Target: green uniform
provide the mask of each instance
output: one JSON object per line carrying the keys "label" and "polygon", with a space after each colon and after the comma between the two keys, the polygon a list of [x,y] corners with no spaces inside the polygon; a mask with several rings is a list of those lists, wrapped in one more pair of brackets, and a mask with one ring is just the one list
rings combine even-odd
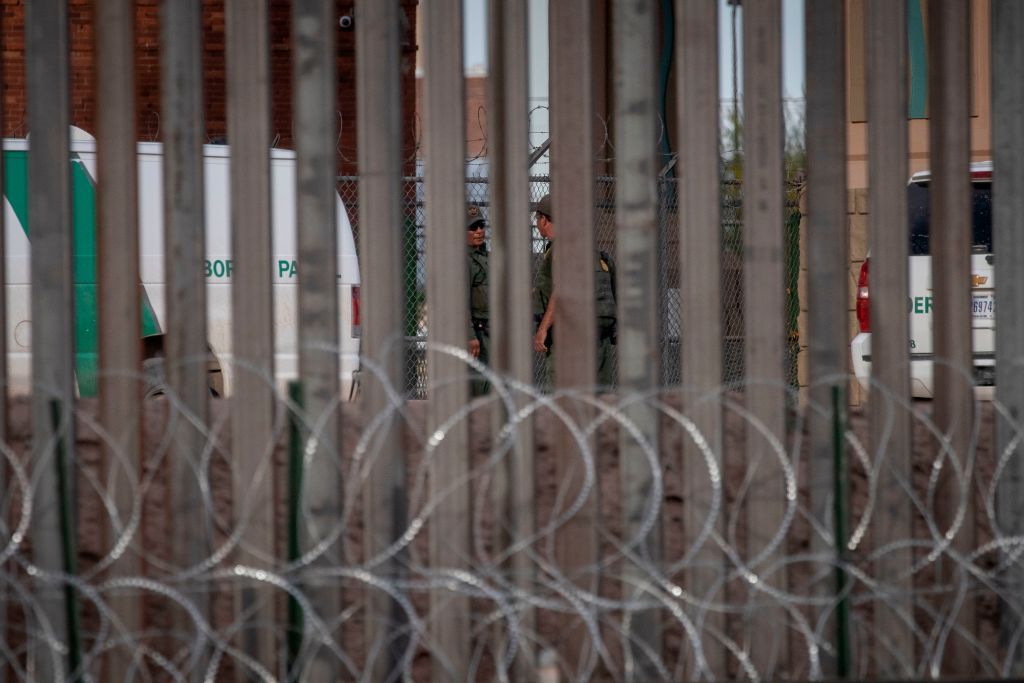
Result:
{"label": "green uniform", "polygon": [[595,312],[597,320],[597,367],[596,380],[600,388],[611,388],[615,383],[615,347],[617,340],[617,327],[615,289],[615,265],[609,254],[600,251],[597,256],[597,267],[594,278],[595,290]]}
{"label": "green uniform", "polygon": [[[602,387],[612,387],[615,382],[615,349],[617,329],[615,291],[615,265],[610,256],[604,252],[597,252],[596,257],[596,268],[594,277],[595,295],[595,311],[597,326],[597,384]],[[539,324],[545,312],[553,290],[552,263],[552,242],[548,241],[535,277],[534,296],[534,310],[535,322]],[[549,331],[547,344],[548,349],[541,363],[538,379],[539,385],[544,388],[553,386],[553,337]]]}
{"label": "green uniform", "polygon": [[[535,325],[539,324],[545,312],[553,290],[553,277],[552,270],[553,242],[548,241],[545,246],[541,261],[536,272],[533,293],[533,304]],[[553,363],[552,354],[553,348],[551,332],[549,328],[546,345],[547,350],[539,361],[538,374],[538,386],[543,390],[550,390],[553,386]]]}
{"label": "green uniform", "polygon": [[[469,249],[468,268],[469,302],[471,325],[471,338],[475,337],[479,341],[480,349],[478,360],[485,365],[489,364],[489,335],[488,252],[485,246]],[[490,384],[485,379],[477,375],[471,379],[470,391],[472,396],[478,396],[487,393]],[[471,369],[471,375],[476,375]]]}

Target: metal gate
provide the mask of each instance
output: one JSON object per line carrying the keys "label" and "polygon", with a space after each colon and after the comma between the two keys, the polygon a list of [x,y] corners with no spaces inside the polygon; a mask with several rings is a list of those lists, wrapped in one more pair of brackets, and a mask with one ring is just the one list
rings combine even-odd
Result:
{"label": "metal gate", "polygon": [[[356,0],[358,122],[358,175],[337,177],[335,2],[292,0],[297,300],[284,314],[269,268],[273,247],[268,0],[225,1],[232,255],[230,357],[211,357],[205,250],[201,2],[161,2],[164,340],[144,338],[148,291],[141,281],[138,164],[134,125],[133,1],[94,0],[97,120],[96,243],[80,244],[71,139],[70,3],[34,0],[26,6],[28,130],[24,226],[30,241],[32,396],[2,393],[4,519],[0,678],[16,680],[557,680],[616,680],[1015,677],[1023,676],[1021,583],[1024,278],[1012,265],[1024,261],[1024,2],[977,0],[989,19],[994,243],[1000,248],[995,401],[975,400],[972,357],[970,241],[971,6],[960,0],[929,0],[927,7],[935,399],[911,401],[907,298],[907,2],[806,2],[806,170],[799,185],[786,178],[784,163],[781,0],[743,2],[743,178],[722,172],[717,0],[616,1],[608,29],[615,57],[612,173],[595,171],[591,0],[550,2],[551,176],[529,175],[526,2],[491,0],[488,31],[487,180],[466,177],[461,0],[423,0],[424,174],[409,178],[402,157],[399,0]],[[847,35],[854,26],[865,35],[869,178],[871,390],[866,410],[848,410],[849,298]],[[532,208],[551,191],[558,235],[554,259],[554,386],[536,379],[531,288],[542,245]],[[489,224],[490,364],[482,367],[468,352],[465,204],[481,206]],[[613,252],[617,271],[616,381],[596,387],[595,251]],[[660,35],[674,35],[678,148],[673,174],[660,174],[654,52]],[[359,299],[339,302],[338,196],[351,213],[359,247]],[[86,397],[75,365],[82,301],[94,296],[98,397]],[[341,389],[339,324],[359,308],[361,391],[353,403]],[[287,391],[275,378],[275,338],[287,316],[295,328],[299,355]],[[490,393],[470,400],[470,371],[488,374]],[[214,366],[231,378],[229,396],[210,396]],[[26,339],[23,327],[0,336],[5,346]],[[20,295],[9,285],[1,302],[16,311]],[[806,377],[798,377],[798,349],[807,349]]]}

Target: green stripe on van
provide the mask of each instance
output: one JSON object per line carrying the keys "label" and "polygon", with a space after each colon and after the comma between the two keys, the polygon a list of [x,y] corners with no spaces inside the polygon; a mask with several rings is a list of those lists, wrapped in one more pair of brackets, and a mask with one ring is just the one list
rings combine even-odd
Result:
{"label": "green stripe on van", "polygon": [[25,233],[28,234],[27,205],[27,153],[23,151],[6,151],[4,155],[4,167],[5,195]]}
{"label": "green stripe on van", "polygon": [[[73,240],[75,336],[76,372],[80,396],[95,396],[98,390],[97,374],[98,368],[98,318],[96,266],[96,206],[95,185],[81,161],[74,158],[71,163]],[[4,155],[5,173],[5,195],[25,233],[29,237],[27,170],[27,151],[5,151]],[[144,337],[159,333],[159,325],[143,289],[141,304],[141,332]]]}
{"label": "green stripe on van", "polygon": [[75,324],[75,346],[76,368],[79,391],[82,396],[95,396],[98,392],[98,314],[96,264],[96,220],[95,192],[87,172],[79,160],[73,159],[71,164],[73,245]]}

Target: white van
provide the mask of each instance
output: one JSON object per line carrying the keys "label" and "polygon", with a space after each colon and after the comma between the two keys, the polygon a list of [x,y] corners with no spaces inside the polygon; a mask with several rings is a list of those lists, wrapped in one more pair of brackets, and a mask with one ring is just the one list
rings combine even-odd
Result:
{"label": "white van", "polygon": [[[229,148],[223,145],[205,145],[204,152],[206,243],[204,267],[207,285],[208,340],[214,358],[210,368],[210,386],[216,394],[230,395],[233,378],[231,316],[231,284],[234,270],[231,256]],[[31,381],[30,243],[27,234],[27,140],[9,139],[3,141],[5,185],[6,280],[8,309],[7,334],[10,391],[27,394]],[[95,141],[77,135],[71,153],[75,257],[75,324],[76,378],[81,396],[96,394],[97,340],[95,187],[97,179]],[[297,314],[298,267],[296,251],[295,152],[276,149],[271,150],[272,262],[267,264],[273,278],[275,354],[275,379],[279,389],[298,375]],[[143,287],[141,336],[145,338],[144,353],[148,359],[162,354],[166,318],[163,228],[163,149],[160,143],[138,143],[138,181],[141,279]],[[337,203],[340,393],[349,398],[359,363],[359,273],[355,244],[346,210],[339,196]]]}
{"label": "white van", "polygon": [[[970,167],[972,191],[971,304],[973,369],[977,397],[983,399],[991,397],[995,378],[995,315],[994,262],[991,202],[992,162],[973,162]],[[932,262],[930,254],[930,171],[913,174],[908,185],[909,286],[910,346],[912,396],[922,398],[933,397],[933,321]],[[859,330],[851,344],[852,366],[859,383],[866,389],[869,385],[871,368],[871,338],[869,312],[870,290],[870,257],[862,265],[858,282],[856,308]]]}

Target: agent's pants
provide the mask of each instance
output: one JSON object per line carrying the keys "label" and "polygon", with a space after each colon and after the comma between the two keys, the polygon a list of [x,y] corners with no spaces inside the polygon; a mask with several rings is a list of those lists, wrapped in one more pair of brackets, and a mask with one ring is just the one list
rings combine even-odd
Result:
{"label": "agent's pants", "polygon": [[[484,395],[489,392],[490,385],[488,380],[470,367],[470,393],[471,397],[475,397]],[[477,360],[483,364],[489,366],[489,332],[479,330],[475,330],[476,337],[480,344],[480,352]]]}
{"label": "agent's pants", "polygon": [[[598,340],[596,359],[596,380],[599,391],[609,391],[615,386],[616,346],[609,337]],[[553,346],[542,357],[539,361],[539,367],[537,375],[538,388],[544,391],[554,391],[554,367]]]}

